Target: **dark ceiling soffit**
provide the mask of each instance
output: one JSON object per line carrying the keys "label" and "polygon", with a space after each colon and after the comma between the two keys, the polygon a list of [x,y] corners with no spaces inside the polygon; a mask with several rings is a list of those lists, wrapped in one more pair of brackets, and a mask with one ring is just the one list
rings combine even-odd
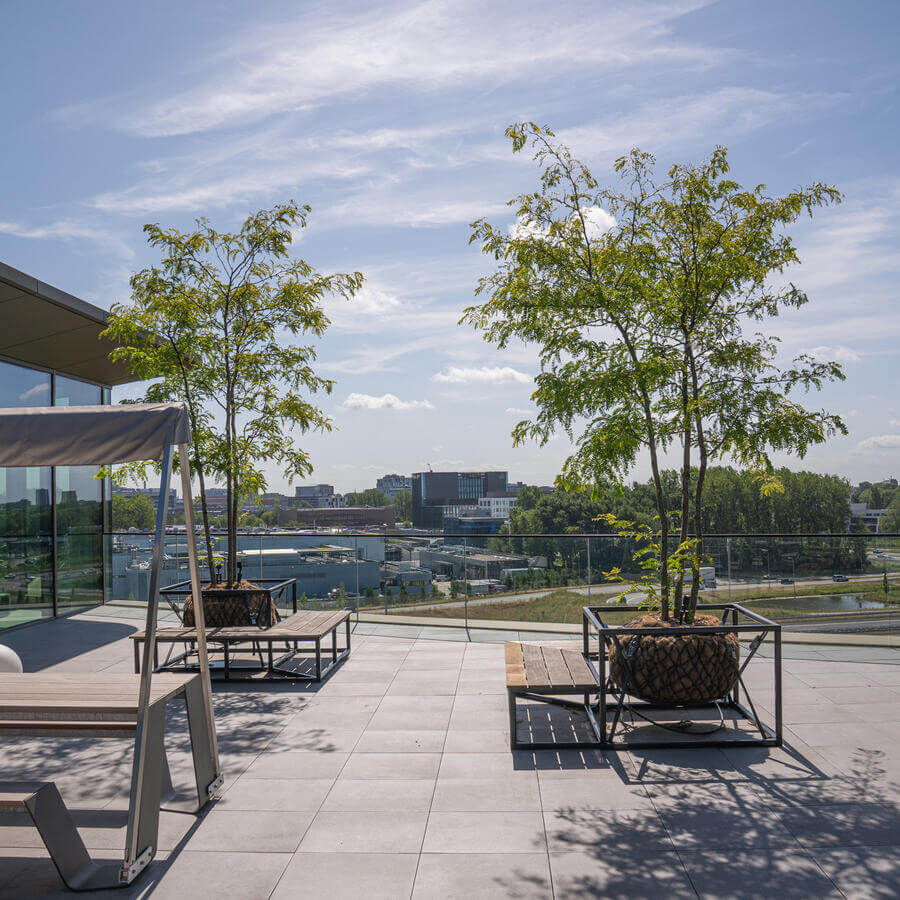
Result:
{"label": "dark ceiling soffit", "polygon": [[[98,335],[107,326],[108,314],[105,310],[0,262],[0,280],[20,291],[84,319],[86,327]],[[112,386],[138,381],[125,364],[111,361],[105,353],[91,359],[71,360],[68,365],[57,359],[40,359],[29,353],[20,353],[10,347],[5,353],[24,362],[42,366],[67,374]],[[43,339],[64,338],[64,334],[56,335],[49,331]],[[26,343],[41,343],[40,339]]]}

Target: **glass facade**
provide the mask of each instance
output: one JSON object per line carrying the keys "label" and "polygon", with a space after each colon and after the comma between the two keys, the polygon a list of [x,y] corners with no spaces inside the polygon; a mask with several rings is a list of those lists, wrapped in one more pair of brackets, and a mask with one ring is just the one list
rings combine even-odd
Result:
{"label": "glass facade", "polygon": [[[104,601],[104,522],[109,492],[107,485],[95,476],[97,468],[90,466],[0,468],[0,630]],[[109,401],[109,390],[90,383],[0,360],[0,407],[59,405],[94,405]]]}

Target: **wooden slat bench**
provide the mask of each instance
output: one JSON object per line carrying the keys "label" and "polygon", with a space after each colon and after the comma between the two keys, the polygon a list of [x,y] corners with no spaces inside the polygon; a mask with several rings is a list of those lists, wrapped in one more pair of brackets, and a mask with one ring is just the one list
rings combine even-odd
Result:
{"label": "wooden slat bench", "polygon": [[0,782],[0,816],[5,813],[27,813],[35,826],[62,880],[72,890],[78,891],[110,886],[116,883],[120,864],[100,863],[93,862],[78,832],[71,815],[54,783],[10,783]]}
{"label": "wooden slat bench", "polygon": [[[126,884],[152,859],[157,847],[160,799],[171,787],[164,738],[167,703],[174,699],[184,699],[186,706],[199,808],[203,808],[222,783],[214,762],[214,736],[208,729],[203,703],[203,687],[199,675],[189,673],[156,675],[151,681],[144,735],[146,754],[136,776],[140,781],[140,802],[136,802],[133,782],[128,821],[135,821],[142,854],[126,865],[92,862],[54,783],[0,785],[0,812],[27,810],[36,825],[64,882],[75,891]],[[138,743],[140,678],[127,674],[42,672],[38,673],[0,673],[0,738],[36,737],[41,738],[127,738]]]}
{"label": "wooden slat bench", "polygon": [[[350,654],[350,610],[327,611],[302,610],[267,628],[240,626],[208,628],[205,633],[212,655],[218,647],[222,661],[210,659],[211,670],[221,670],[224,680],[246,680],[247,673],[284,679],[319,682]],[[156,634],[157,647],[163,644],[185,644],[184,653],[169,657],[160,665],[158,651],[154,659],[155,671],[182,671],[196,668],[195,658],[197,633],[194,627],[167,628],[159,627]],[[312,652],[315,666],[313,674],[286,667],[286,663],[298,656],[304,650]],[[131,635],[134,645],[135,672],[140,668],[140,648],[145,639],[145,633],[140,631]],[[235,657],[258,657],[259,665],[233,664]],[[339,649],[337,632],[343,624],[345,628],[345,646]],[[323,662],[322,643],[330,635],[330,646],[323,649],[329,658]],[[275,657],[277,644],[283,644],[279,657]],[[301,649],[300,643],[313,644]]]}
{"label": "wooden slat bench", "polygon": [[[597,677],[580,650],[570,650],[534,643],[506,642],[505,647],[506,677],[509,712],[510,740],[511,749],[550,749],[571,748],[584,749],[602,746],[600,732],[589,701],[591,697],[600,693]],[[594,741],[519,741],[517,734],[517,702],[519,698],[542,701],[584,713],[594,734]],[[581,702],[562,700],[559,695],[582,695]]]}

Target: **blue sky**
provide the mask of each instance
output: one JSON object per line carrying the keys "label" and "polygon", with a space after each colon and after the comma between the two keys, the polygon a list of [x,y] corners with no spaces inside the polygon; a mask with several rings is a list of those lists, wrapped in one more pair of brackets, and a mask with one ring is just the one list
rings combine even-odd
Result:
{"label": "blue sky", "polygon": [[[296,251],[322,270],[362,270],[368,283],[356,302],[329,305],[334,324],[320,346],[320,369],[338,382],[334,395],[322,401],[340,430],[301,438],[317,466],[313,478],[346,490],[371,486],[378,474],[433,468],[505,468],[515,480],[551,482],[569,446],[563,437],[546,446],[512,449],[509,431],[529,404],[536,353],[526,346],[500,353],[456,322],[487,262],[467,240],[473,219],[511,220],[504,201],[536,184],[536,168],[524,155],[513,157],[502,131],[510,122],[527,119],[550,125],[605,182],[613,159],[637,144],[664,163],[700,159],[717,143],[728,145],[735,178],[747,184],[764,182],[776,193],[818,179],[839,185],[847,201],[795,230],[803,266],[791,275],[812,297],[808,307],[775,323],[786,354],[808,351],[844,361],[847,378],[812,401],[843,414],[851,434],[812,451],[802,465],[856,479],[900,476],[900,202],[898,110],[900,6],[897,2],[749,2],[421,3],[365,4],[271,2],[29,3],[6,0],[3,15],[3,202],[0,208],[0,260],[103,306],[127,299],[129,273],[153,261],[140,229],[148,220],[186,228],[202,213],[221,229],[234,228],[249,211],[292,198],[314,208]],[[272,488],[286,487],[273,471]]]}

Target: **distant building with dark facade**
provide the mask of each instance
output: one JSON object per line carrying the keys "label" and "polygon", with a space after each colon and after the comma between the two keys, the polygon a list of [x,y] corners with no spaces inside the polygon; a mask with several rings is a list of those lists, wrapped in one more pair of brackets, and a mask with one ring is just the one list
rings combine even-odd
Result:
{"label": "distant building with dark facade", "polygon": [[414,528],[442,529],[446,507],[477,506],[478,500],[490,493],[507,493],[508,473],[504,471],[488,472],[421,472],[412,474],[412,517]]}
{"label": "distant building with dark facade", "polygon": [[381,526],[394,527],[396,523],[393,506],[381,507],[307,508],[278,509],[278,525],[296,524],[308,527],[317,527],[328,528],[332,527],[359,528],[370,526]]}

